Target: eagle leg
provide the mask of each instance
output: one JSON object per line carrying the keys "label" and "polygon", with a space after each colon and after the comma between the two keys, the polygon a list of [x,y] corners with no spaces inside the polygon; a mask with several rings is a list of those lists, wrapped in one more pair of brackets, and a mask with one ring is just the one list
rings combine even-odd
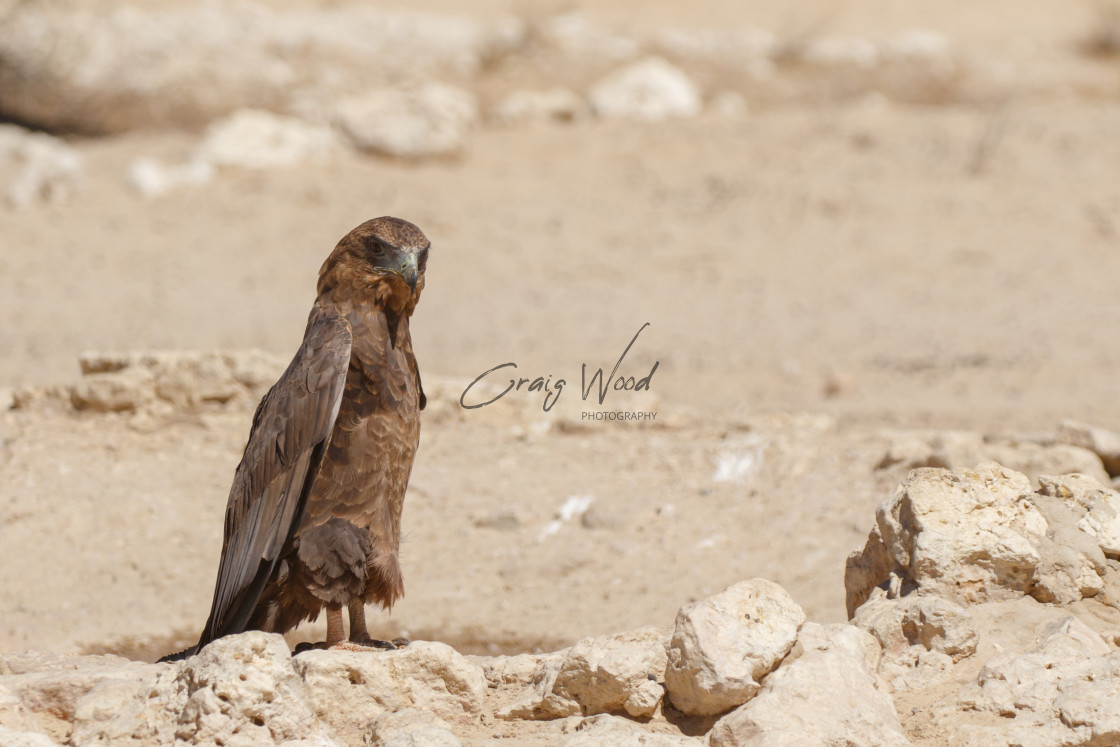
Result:
{"label": "eagle leg", "polygon": [[365,618],[365,607],[364,600],[358,596],[350,600],[348,606],[349,610],[350,632],[349,640],[353,642],[361,642],[369,639],[368,631]]}
{"label": "eagle leg", "polygon": [[341,606],[331,605],[327,607],[327,635],[326,646],[330,648],[343,641],[344,637],[344,632]]}
{"label": "eagle leg", "polygon": [[361,651],[392,650],[406,646],[410,642],[400,637],[391,642],[369,638],[365,617],[365,607],[363,599],[357,598],[348,603],[350,622],[350,635],[348,640],[344,640],[341,606],[327,606],[328,633],[325,648],[336,650]]}
{"label": "eagle leg", "polygon": [[313,643],[303,642],[296,646],[294,653],[298,654],[310,650],[316,650],[346,648],[343,618],[340,605],[327,605],[327,638],[325,642]]}

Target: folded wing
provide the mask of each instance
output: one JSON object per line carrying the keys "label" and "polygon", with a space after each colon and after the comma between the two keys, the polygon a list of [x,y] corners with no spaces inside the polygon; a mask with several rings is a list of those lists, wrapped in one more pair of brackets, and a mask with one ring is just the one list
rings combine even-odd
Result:
{"label": "folded wing", "polygon": [[236,471],[227,505],[222,553],[211,612],[195,652],[217,637],[245,631],[283,546],[297,530],[324,453],[328,445],[343,396],[352,343],[351,328],[344,317],[314,309],[302,345],[286,371],[263,398],[255,414],[244,456]]}

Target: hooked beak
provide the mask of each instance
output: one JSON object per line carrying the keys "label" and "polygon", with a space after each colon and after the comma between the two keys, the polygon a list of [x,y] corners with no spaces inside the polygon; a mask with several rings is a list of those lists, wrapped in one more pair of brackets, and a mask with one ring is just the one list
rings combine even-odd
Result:
{"label": "hooked beak", "polygon": [[417,254],[408,252],[403,255],[401,264],[398,271],[401,276],[409,285],[410,291],[414,292],[418,281],[418,265]]}

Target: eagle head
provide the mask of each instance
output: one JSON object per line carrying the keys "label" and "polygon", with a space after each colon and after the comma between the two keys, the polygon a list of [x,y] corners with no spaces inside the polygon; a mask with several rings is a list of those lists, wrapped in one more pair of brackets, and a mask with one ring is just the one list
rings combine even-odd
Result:
{"label": "eagle head", "polygon": [[423,289],[426,264],[430,242],[420,229],[409,221],[387,216],[366,221],[354,229],[340,241],[321,269],[319,280],[319,293],[342,289],[371,294],[376,302],[397,312],[412,313]]}

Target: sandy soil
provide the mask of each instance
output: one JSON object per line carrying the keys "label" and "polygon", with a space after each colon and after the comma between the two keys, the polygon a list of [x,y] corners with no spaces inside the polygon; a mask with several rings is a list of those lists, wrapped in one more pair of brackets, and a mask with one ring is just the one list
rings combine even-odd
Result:
{"label": "sandy soil", "polygon": [[[844,620],[843,558],[862,544],[880,498],[902,475],[879,466],[894,431],[922,428],[1024,433],[1051,429],[1064,417],[1120,428],[1117,390],[1120,256],[1120,69],[1114,59],[1085,59],[1076,47],[1094,17],[1090,3],[816,3],[795,12],[774,1],[741,12],[739,2],[633,5],[615,0],[586,10],[618,28],[735,22],[772,28],[821,23],[846,34],[932,27],[996,63],[1082,75],[1115,87],[1110,97],[1059,86],[994,101],[904,107],[871,95],[844,102],[752,106],[748,115],[652,124],[600,122],[479,130],[461,159],[413,164],[355,156],[325,166],[224,174],[214,183],[145,202],[127,189],[122,174],[135,156],[182,157],[196,140],[188,133],[141,133],[76,143],[89,162],[87,188],[67,203],[0,212],[0,387],[41,386],[75,380],[81,350],[257,349],[288,357],[300,339],[319,264],[340,236],[366,218],[390,213],[416,222],[433,240],[427,287],[412,327],[417,354],[436,403],[426,420],[404,518],[406,598],[390,615],[373,615],[374,633],[444,640],[474,652],[548,650],[587,636],[671,621],[678,606],[744,578],[763,576],[786,586],[814,621]],[[207,615],[228,484],[246,437],[251,411],[241,407],[152,421],[36,410],[0,413],[0,649],[115,651],[150,658],[192,640]],[[622,368],[641,377],[657,362],[648,397],[612,392],[607,409],[657,411],[656,423],[586,423],[580,365],[609,367],[647,321]],[[456,401],[467,381],[506,361],[525,374],[568,381],[556,407],[544,413],[540,395],[513,394],[481,410],[462,411]],[[567,500],[590,496],[589,509],[548,532]],[[510,11],[509,3],[476,0],[478,14]],[[547,11],[533,2],[512,10]]]}

